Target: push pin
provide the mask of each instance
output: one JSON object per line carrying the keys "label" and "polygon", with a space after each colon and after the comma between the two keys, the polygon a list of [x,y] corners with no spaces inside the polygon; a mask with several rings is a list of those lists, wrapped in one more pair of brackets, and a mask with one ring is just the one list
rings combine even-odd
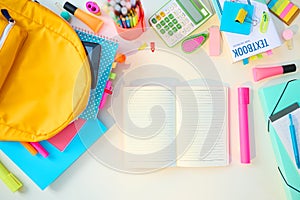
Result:
{"label": "push pin", "polygon": [[150,48],[153,53],[155,50],[155,42],[150,42]]}
{"label": "push pin", "polygon": [[245,9],[241,8],[238,13],[236,17],[235,22],[242,23],[240,24],[244,23],[244,22],[246,18],[248,13]]}
{"label": "push pin", "polygon": [[293,36],[293,31],[289,29],[287,29],[283,31],[282,36],[285,41],[286,39],[287,45],[289,50],[292,50],[293,48],[293,38],[292,40]]}
{"label": "push pin", "polygon": [[99,7],[96,2],[89,1],[86,3],[86,7],[89,12],[96,15],[101,15],[101,11]]}

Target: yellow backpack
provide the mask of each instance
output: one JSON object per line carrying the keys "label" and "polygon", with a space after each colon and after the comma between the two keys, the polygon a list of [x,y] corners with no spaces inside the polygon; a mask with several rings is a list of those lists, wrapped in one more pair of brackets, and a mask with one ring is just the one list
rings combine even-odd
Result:
{"label": "yellow backpack", "polygon": [[89,96],[91,84],[91,74],[88,59],[83,46],[77,35],[70,25],[54,13],[46,8],[35,2],[28,0],[0,0],[0,7],[2,12],[0,19],[0,140],[19,141],[38,141],[47,139],[53,136],[62,130],[84,110],[87,104]]}

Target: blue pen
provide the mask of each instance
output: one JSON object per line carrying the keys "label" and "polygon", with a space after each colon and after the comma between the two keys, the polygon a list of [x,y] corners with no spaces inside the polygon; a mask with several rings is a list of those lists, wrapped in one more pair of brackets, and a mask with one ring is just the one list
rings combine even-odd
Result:
{"label": "blue pen", "polygon": [[295,159],[298,169],[300,169],[300,161],[298,148],[297,139],[295,128],[293,122],[292,116],[293,115],[289,114],[290,126],[289,126],[291,137],[293,148]]}

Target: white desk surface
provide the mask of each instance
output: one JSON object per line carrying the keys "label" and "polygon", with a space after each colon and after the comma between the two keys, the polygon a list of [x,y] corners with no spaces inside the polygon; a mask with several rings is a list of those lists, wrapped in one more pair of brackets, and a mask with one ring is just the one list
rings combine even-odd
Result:
{"label": "white desk surface", "polygon": [[[286,199],[282,180],[278,172],[274,154],[272,150],[270,138],[267,132],[262,109],[257,92],[260,87],[286,81],[290,79],[299,77],[299,72],[255,83],[253,82],[251,69],[256,65],[268,65],[278,63],[286,63],[293,62],[300,66],[300,34],[299,29],[300,17],[291,25],[295,33],[293,50],[288,50],[285,44],[273,51],[274,55],[255,61],[246,66],[241,63],[232,64],[225,43],[221,56],[211,58],[220,75],[223,82],[230,87],[230,130],[231,162],[229,166],[218,168],[167,168],[150,174],[136,175],[119,172],[103,165],[96,160],[90,153],[86,153],[82,156],[61,176],[49,187],[42,191],[6,157],[1,152],[1,160],[25,185],[21,192],[11,193],[5,185],[0,182],[0,199],[4,200],[27,199],[34,200],[73,199],[126,199],[131,200],[176,199],[235,200],[251,200],[255,199],[270,200],[281,200]],[[251,112],[254,113],[251,139],[252,143],[252,149],[255,153],[250,165],[240,164],[238,120],[237,95],[237,86],[248,85],[252,90]],[[167,1],[153,0],[142,0],[147,19]],[[210,20],[200,27],[198,31],[203,31],[212,25],[220,25],[215,14]],[[273,16],[280,33],[287,27]],[[84,9],[85,1],[75,0],[70,0],[70,2]],[[40,2],[52,8],[55,1],[40,0]],[[296,5],[300,6],[300,0],[292,0]],[[208,53],[208,44],[201,47]],[[106,23],[103,31],[107,30],[110,25]],[[112,129],[106,134],[111,134]],[[78,23],[75,19],[73,23]]]}

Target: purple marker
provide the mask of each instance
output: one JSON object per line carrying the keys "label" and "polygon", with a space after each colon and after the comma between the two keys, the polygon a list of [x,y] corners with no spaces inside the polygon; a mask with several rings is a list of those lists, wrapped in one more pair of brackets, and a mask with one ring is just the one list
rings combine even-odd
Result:
{"label": "purple marker", "polygon": [[242,87],[238,88],[238,95],[239,115],[239,122],[240,142],[240,153],[241,163],[248,164],[250,163],[250,140],[249,135],[248,116],[248,104],[250,103],[249,92],[249,88],[245,87]]}

